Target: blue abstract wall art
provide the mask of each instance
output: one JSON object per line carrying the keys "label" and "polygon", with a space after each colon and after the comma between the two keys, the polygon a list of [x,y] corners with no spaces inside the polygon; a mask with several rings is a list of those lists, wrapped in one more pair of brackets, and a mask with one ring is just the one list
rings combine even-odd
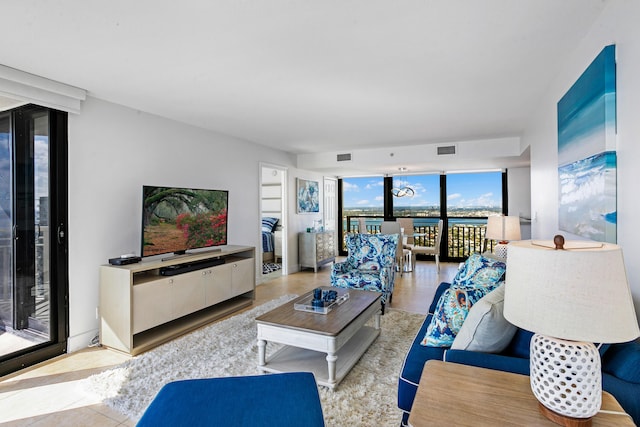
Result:
{"label": "blue abstract wall art", "polygon": [[315,213],[319,212],[319,185],[318,181],[314,181],[297,178],[297,213]]}
{"label": "blue abstract wall art", "polygon": [[605,47],[557,104],[558,123],[559,228],[573,234],[597,241],[615,243],[617,239],[617,204],[616,107],[616,90],[615,45],[610,45]]}

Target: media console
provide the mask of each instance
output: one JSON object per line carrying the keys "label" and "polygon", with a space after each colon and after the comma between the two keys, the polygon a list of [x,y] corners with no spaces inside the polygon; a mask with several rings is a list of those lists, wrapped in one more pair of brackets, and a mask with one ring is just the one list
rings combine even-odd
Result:
{"label": "media console", "polygon": [[163,261],[144,261],[140,263],[127,265],[101,265],[100,270],[100,343],[105,346],[134,355],[138,354],[237,310],[252,304],[255,296],[255,247],[227,245],[220,251],[189,255]]}

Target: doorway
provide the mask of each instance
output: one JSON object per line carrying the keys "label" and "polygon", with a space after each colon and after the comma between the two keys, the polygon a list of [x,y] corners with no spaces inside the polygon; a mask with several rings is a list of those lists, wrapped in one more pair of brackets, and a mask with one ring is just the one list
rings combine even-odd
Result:
{"label": "doorway", "polygon": [[261,224],[260,249],[259,254],[262,261],[262,273],[260,283],[287,274],[287,224],[286,199],[287,169],[281,166],[266,164],[261,164],[260,179],[260,214]]}
{"label": "doorway", "polygon": [[0,113],[0,376],[66,352],[67,324],[68,267],[66,238],[67,190],[67,113],[31,105]]}

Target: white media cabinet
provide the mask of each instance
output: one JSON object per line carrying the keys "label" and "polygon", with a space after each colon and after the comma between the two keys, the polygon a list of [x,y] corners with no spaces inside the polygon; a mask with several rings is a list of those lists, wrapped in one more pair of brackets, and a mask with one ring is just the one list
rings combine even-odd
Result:
{"label": "white media cabinet", "polygon": [[[255,247],[227,245],[218,250],[175,257],[164,261],[158,260],[120,266],[104,265],[100,266],[100,343],[105,346],[134,355],[138,354],[239,309],[251,305],[255,296]],[[163,268],[196,264],[196,270],[168,276],[160,274]],[[217,260],[221,265],[199,267],[199,263]]]}

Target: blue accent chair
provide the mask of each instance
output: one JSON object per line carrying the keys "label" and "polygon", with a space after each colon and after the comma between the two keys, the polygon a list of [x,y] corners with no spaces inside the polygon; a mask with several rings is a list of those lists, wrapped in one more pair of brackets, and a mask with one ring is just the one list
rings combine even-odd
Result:
{"label": "blue accent chair", "polygon": [[391,301],[395,277],[395,267],[396,251],[398,243],[398,234],[377,234],[349,233],[346,237],[346,245],[348,252],[347,259],[343,262],[334,263],[331,272],[331,285],[337,287],[381,292],[382,315],[386,304]]}
{"label": "blue accent chair", "polygon": [[175,426],[197,427],[202,426],[277,427],[294,427],[301,426],[324,427],[324,420],[317,386],[313,374],[308,372],[289,373],[251,376],[185,380],[168,383],[160,390],[143,415],[137,425],[142,427]]}

